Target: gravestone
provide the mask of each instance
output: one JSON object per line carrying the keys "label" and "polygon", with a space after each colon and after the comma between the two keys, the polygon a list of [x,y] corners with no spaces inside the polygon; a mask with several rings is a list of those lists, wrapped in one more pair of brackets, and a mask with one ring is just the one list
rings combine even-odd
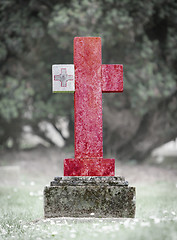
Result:
{"label": "gravestone", "polygon": [[122,177],[115,177],[115,159],[107,159],[103,158],[103,141],[102,118],[102,92],[123,92],[123,66],[119,64],[106,65],[102,64],[101,47],[101,38],[97,37],[76,37],[74,40],[74,64],[64,65],[52,65],[53,92],[74,92],[75,132],[75,158],[67,159],[64,160],[64,177],[55,177],[50,186],[46,186],[44,190],[44,211],[45,217],[135,217],[135,187],[128,187],[128,182]]}

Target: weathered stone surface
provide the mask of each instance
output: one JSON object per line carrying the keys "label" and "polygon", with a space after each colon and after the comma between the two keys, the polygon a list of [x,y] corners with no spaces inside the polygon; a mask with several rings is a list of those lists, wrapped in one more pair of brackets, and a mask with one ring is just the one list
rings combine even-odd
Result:
{"label": "weathered stone surface", "polygon": [[135,187],[129,187],[127,181],[125,181],[123,177],[69,177],[59,177],[54,179],[56,181],[51,182],[51,186],[46,186],[44,190],[44,211],[45,217],[104,217],[102,218],[112,217],[121,218],[119,217],[128,218],[133,218],[135,215]]}
{"label": "weathered stone surface", "polygon": [[77,176],[78,177],[63,176],[65,177],[55,177],[53,181],[49,184],[52,186],[82,186],[93,185],[91,186],[97,185],[112,186],[128,186],[128,182],[127,181],[126,182],[124,177],[117,177],[113,176],[109,177],[103,177],[99,176],[95,177],[85,176],[81,177]]}

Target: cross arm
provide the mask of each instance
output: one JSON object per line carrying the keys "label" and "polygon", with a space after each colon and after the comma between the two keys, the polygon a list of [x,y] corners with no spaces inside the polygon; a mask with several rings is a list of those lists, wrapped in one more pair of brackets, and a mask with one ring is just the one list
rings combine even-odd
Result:
{"label": "cross arm", "polygon": [[102,92],[122,92],[123,90],[123,65],[119,64],[112,64],[104,65],[103,63],[102,68]]}

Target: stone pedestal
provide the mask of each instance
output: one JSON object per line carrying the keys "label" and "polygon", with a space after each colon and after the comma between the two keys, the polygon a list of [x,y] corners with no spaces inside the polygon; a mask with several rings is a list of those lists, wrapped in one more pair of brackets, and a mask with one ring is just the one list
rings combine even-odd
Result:
{"label": "stone pedestal", "polygon": [[133,218],[135,215],[135,187],[128,187],[128,182],[122,177],[68,177],[55,177],[50,186],[46,186],[44,190],[44,213],[45,217],[49,218],[58,217],[87,217],[118,218]]}

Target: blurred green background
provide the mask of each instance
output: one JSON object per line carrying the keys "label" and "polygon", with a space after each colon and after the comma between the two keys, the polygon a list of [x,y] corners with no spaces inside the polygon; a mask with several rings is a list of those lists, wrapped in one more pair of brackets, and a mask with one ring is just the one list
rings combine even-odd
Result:
{"label": "blurred green background", "polygon": [[[53,138],[49,136],[46,123],[58,132],[66,147],[74,146],[74,111],[73,94],[52,94],[51,87],[51,65],[55,63],[62,64],[73,63],[73,37],[78,36],[98,36],[102,37],[103,64],[119,63],[124,65],[124,92],[117,94],[103,94],[104,150],[104,154],[118,155],[120,159],[135,159],[139,162],[148,157],[153,149],[177,137],[177,38],[177,2],[173,0],[156,0],[146,1],[138,0],[134,1],[128,0],[75,0],[71,1],[43,0],[1,0],[0,5],[0,142],[1,150],[8,149],[18,149],[30,147],[23,142],[23,133],[27,130],[45,141],[46,146],[57,145]],[[68,134],[64,133],[62,121],[68,122]]]}

